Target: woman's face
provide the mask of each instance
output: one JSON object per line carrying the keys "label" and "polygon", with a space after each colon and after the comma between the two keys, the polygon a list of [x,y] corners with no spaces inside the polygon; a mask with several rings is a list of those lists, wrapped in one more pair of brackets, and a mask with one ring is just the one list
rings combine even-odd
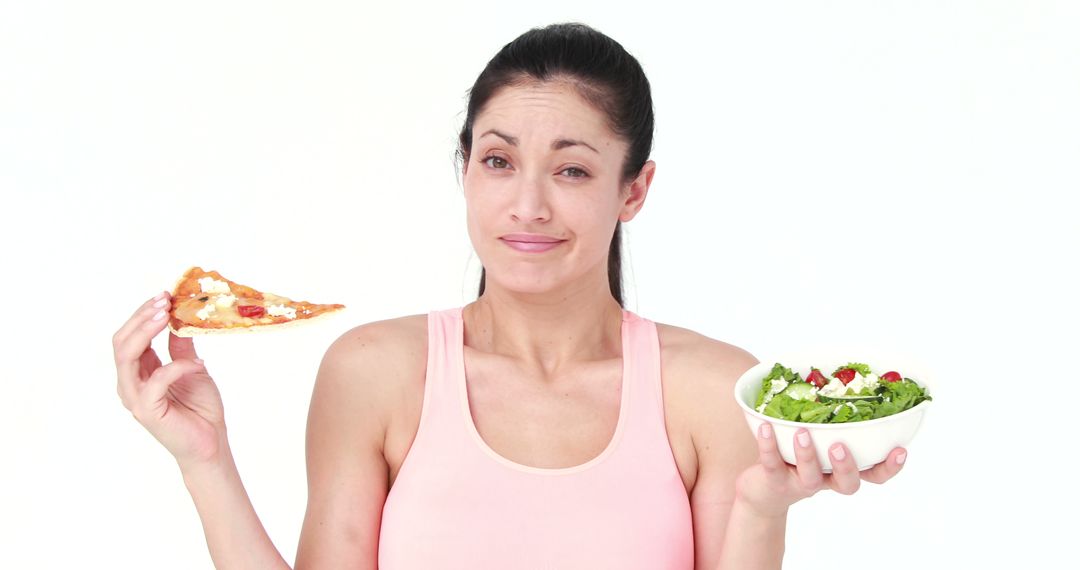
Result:
{"label": "woman's face", "polygon": [[587,103],[570,85],[560,82],[550,82],[504,88],[495,94],[474,120],[472,150],[463,175],[469,237],[485,269],[488,288],[495,284],[516,292],[539,293],[595,278],[607,283],[606,258],[617,220],[630,221],[643,203],[654,165],[650,162],[637,180],[622,185],[621,174],[628,145],[609,129],[604,114]]}

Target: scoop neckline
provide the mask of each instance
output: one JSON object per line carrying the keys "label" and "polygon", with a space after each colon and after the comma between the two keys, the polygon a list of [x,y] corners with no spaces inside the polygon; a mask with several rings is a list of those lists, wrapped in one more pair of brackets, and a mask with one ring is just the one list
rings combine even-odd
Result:
{"label": "scoop neckline", "polygon": [[568,475],[588,470],[602,463],[613,454],[625,430],[632,388],[629,343],[629,323],[634,314],[623,307],[620,331],[622,352],[622,372],[619,414],[614,432],[606,447],[596,456],[584,463],[574,466],[559,468],[544,468],[525,465],[506,458],[491,448],[479,433],[473,420],[467,389],[467,382],[464,358],[464,320],[462,314],[463,307],[456,310],[457,324],[457,343],[456,347],[459,397],[467,431],[484,453],[500,464],[511,469],[527,473],[542,475]]}

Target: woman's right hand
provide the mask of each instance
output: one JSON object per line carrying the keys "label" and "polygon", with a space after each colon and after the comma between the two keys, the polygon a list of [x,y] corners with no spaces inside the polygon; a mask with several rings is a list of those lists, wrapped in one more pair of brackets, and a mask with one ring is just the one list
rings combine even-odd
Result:
{"label": "woman's right hand", "polygon": [[195,352],[192,338],[179,338],[170,332],[169,347],[171,362],[163,365],[151,346],[151,341],[167,325],[171,299],[167,292],[163,292],[144,303],[114,335],[113,344],[118,381],[117,390],[124,405],[145,428],[173,454],[181,468],[218,461],[226,450],[227,443],[221,396],[214,382]]}

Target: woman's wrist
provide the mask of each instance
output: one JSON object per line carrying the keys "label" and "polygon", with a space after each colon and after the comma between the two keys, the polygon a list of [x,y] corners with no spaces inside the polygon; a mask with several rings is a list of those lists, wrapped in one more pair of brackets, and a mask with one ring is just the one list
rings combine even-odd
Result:
{"label": "woman's wrist", "polygon": [[780,569],[784,555],[787,518],[787,509],[777,512],[762,512],[752,504],[745,500],[737,497],[730,512],[720,562],[717,568],[724,570],[769,569]]}
{"label": "woman's wrist", "polygon": [[236,471],[235,463],[228,444],[224,440],[213,457],[207,458],[180,460],[176,459],[186,486],[191,490],[193,486],[199,486],[205,482],[212,481],[220,481],[223,477],[227,477]]}
{"label": "woman's wrist", "polygon": [[765,523],[770,523],[778,521],[786,521],[790,505],[782,506],[764,506],[753,502],[742,496],[736,495],[732,508],[733,515],[737,514],[749,520],[755,520]]}
{"label": "woman's wrist", "polygon": [[745,473],[736,480],[734,506],[738,506],[740,510],[750,515],[763,519],[785,519],[791,504],[762,485],[749,483],[749,488]]}

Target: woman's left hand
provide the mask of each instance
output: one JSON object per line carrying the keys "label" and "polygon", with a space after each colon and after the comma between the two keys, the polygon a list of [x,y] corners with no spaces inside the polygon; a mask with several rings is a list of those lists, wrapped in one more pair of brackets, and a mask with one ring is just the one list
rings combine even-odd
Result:
{"label": "woman's left hand", "polygon": [[886,482],[900,471],[906,456],[906,449],[894,448],[884,461],[867,470],[860,472],[849,451],[843,444],[838,443],[829,448],[832,474],[823,473],[809,433],[804,427],[796,432],[794,443],[797,466],[786,464],[780,455],[772,426],[764,422],[758,430],[757,439],[759,454],[759,461],[741,473],[736,482],[736,500],[763,516],[772,517],[784,515],[791,505],[828,487],[847,496],[859,490],[861,479],[878,484]]}

